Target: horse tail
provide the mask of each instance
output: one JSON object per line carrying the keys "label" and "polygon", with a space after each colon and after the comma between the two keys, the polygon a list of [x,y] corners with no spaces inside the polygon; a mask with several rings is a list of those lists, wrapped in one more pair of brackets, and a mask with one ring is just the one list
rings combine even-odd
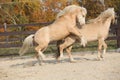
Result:
{"label": "horse tail", "polygon": [[26,53],[31,46],[33,46],[33,44],[34,34],[32,34],[28,36],[24,39],[23,44],[20,50],[19,51],[19,55],[21,56]]}

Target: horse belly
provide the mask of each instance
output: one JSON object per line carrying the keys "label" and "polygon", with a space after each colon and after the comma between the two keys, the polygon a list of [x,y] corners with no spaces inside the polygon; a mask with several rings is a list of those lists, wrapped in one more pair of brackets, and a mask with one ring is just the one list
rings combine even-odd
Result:
{"label": "horse belly", "polygon": [[90,34],[92,35],[89,34],[84,36],[85,37],[87,41],[93,41],[97,40],[98,36],[96,35],[94,35]]}
{"label": "horse belly", "polygon": [[89,41],[93,41],[97,40],[97,37],[91,37],[87,38],[88,43]]}
{"label": "horse belly", "polygon": [[67,32],[60,32],[62,33],[57,32],[53,34],[50,36],[50,41],[55,41],[63,39],[70,34]]}

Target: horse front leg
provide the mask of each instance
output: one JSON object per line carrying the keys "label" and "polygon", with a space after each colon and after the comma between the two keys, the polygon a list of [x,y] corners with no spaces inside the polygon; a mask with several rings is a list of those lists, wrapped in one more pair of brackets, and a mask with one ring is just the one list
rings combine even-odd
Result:
{"label": "horse front leg", "polygon": [[[100,53],[100,58],[104,59],[103,58],[103,55],[107,54],[106,53],[107,45],[104,40],[104,38],[102,38],[99,40],[99,44],[100,46],[99,47],[100,51],[101,55]],[[103,52],[101,51],[102,49],[103,46]]]}
{"label": "horse front leg", "polygon": [[84,35],[83,37],[77,28],[73,28],[69,30],[70,32],[71,33],[78,37],[78,38],[81,42],[81,46],[82,45],[85,47],[87,43],[87,40],[85,40]]}
{"label": "horse front leg", "polygon": [[102,55],[102,41],[100,40],[98,40],[98,60],[102,60],[103,56]]}

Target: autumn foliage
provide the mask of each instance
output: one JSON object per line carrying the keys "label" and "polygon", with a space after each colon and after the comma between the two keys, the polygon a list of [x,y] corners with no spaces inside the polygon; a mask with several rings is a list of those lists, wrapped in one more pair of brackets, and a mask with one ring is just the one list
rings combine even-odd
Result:
{"label": "autumn foliage", "polygon": [[[95,18],[97,16],[106,8],[110,7],[114,7],[116,11],[120,13],[120,7],[119,9],[120,4],[120,0],[105,0],[105,6],[101,5],[102,4],[98,1],[100,0],[82,0],[82,2],[79,1],[81,0],[0,0],[0,25],[1,25],[5,22],[7,22],[7,24],[18,24],[31,23],[48,22],[53,21],[55,18],[57,13],[66,6],[71,4],[75,4],[78,5],[83,6],[87,9],[88,13],[87,15],[87,19]],[[35,30],[39,28],[40,27],[36,28],[33,26],[25,29],[29,30],[34,29],[35,29]],[[41,2],[42,1],[44,2]]]}

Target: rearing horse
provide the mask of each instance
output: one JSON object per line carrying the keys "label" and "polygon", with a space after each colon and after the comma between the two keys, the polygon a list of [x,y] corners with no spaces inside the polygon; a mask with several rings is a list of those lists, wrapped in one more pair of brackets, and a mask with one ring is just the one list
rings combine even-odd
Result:
{"label": "rearing horse", "polygon": [[[71,34],[75,35],[76,36],[80,39],[82,38],[80,37],[82,37],[80,32],[79,32],[77,27],[76,26],[76,19],[78,19],[78,23],[79,21],[80,25],[84,25],[85,23],[85,17],[87,13],[86,9],[82,7],[74,5],[71,5],[67,7],[63,10],[63,12],[65,11],[64,15],[60,16],[58,19],[57,18],[53,24],[46,26],[40,29],[33,35],[28,36],[25,40],[24,39],[23,45],[20,51],[19,52],[20,55],[23,55],[29,48],[33,43],[33,39],[38,45],[35,49],[38,53],[37,54],[37,59],[40,65],[42,64],[42,60],[44,60],[44,56],[43,52],[47,47],[50,42],[59,40],[63,39],[67,36]],[[84,40],[82,43],[84,44]]]}

